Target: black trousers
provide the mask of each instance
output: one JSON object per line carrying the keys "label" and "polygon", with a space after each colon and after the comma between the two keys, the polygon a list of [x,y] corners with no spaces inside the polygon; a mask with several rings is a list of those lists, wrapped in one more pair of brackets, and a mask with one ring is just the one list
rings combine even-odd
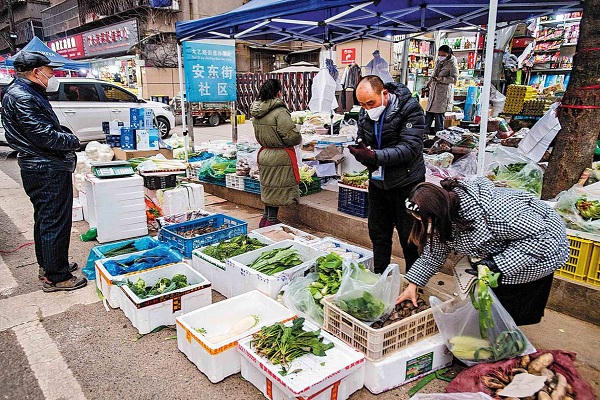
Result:
{"label": "black trousers", "polygon": [[553,280],[553,273],[547,276],[531,282],[510,285],[501,283],[498,287],[492,290],[506,310],[512,317],[518,326],[536,324],[540,322],[544,314],[544,312],[550,293]]}
{"label": "black trousers", "polygon": [[394,227],[397,230],[406,264],[407,272],[419,256],[417,247],[413,244],[408,244],[408,238],[413,225],[414,219],[406,212],[405,201],[413,188],[420,182],[417,182],[411,185],[388,190],[378,188],[373,185],[369,185],[369,206],[368,223],[369,235],[373,246],[374,258],[374,269],[376,273],[382,273],[390,263],[392,251],[392,242]]}
{"label": "black trousers", "polygon": [[34,237],[36,257],[39,265],[45,270],[45,276],[54,283],[69,280],[73,276],[69,271],[69,263],[68,258],[72,220],[72,206],[73,202],[72,175],[70,171],[33,171],[21,170],[23,186],[34,207]]}
{"label": "black trousers", "polygon": [[444,129],[444,113],[438,113],[426,112],[425,119],[425,121],[426,133],[430,133],[431,127],[432,122],[435,120],[435,133]]}

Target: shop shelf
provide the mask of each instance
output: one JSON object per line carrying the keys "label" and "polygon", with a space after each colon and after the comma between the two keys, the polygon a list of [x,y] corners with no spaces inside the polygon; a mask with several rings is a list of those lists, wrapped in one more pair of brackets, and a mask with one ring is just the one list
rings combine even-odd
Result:
{"label": "shop shelf", "polygon": [[566,264],[555,272],[556,275],[569,278],[578,281],[585,281],[588,274],[588,270],[592,256],[593,247],[595,242],[590,240],[568,235],[570,254]]}

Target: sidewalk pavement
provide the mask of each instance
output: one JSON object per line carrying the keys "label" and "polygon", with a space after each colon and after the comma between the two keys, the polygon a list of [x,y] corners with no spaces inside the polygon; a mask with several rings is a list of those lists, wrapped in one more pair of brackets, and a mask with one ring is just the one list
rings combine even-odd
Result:
{"label": "sidewalk pavement", "polygon": [[[195,145],[199,145],[201,142],[205,142],[211,140],[223,140],[232,141],[232,127],[230,123],[221,123],[220,125],[213,127],[207,125],[195,126],[193,130]],[[254,132],[252,122],[247,120],[244,124],[238,124],[238,138],[247,137],[254,139]],[[183,129],[183,125],[178,125],[171,130],[172,134],[182,135]]]}

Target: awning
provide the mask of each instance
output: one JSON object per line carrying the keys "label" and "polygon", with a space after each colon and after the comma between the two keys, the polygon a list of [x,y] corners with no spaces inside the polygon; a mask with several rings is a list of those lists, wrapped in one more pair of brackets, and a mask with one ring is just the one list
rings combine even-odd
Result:
{"label": "awning", "polygon": [[274,73],[296,73],[301,72],[299,73],[310,72],[319,72],[319,68],[307,62],[297,62],[299,63],[294,63],[287,67],[277,70],[271,72]]}
{"label": "awning", "polygon": [[[54,51],[47,46],[38,38],[34,37],[22,50],[34,52],[33,51],[42,53],[52,61],[65,64],[59,69],[73,70],[90,69],[90,62],[81,62],[72,60],[64,57]],[[2,65],[13,66],[16,55],[15,55],[2,62]]]}

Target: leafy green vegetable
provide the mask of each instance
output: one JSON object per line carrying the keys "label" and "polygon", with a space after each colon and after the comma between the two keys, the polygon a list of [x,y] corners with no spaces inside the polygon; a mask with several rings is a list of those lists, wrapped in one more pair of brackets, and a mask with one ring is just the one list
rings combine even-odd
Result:
{"label": "leafy green vegetable", "polygon": [[134,283],[128,280],[126,283],[131,290],[138,298],[143,299],[154,296],[167,293],[179,289],[189,286],[186,275],[181,274],[175,274],[172,279],[164,278],[159,279],[154,286],[146,286],[146,283],[141,277]]}
{"label": "leafy green vegetable", "polygon": [[486,339],[488,338],[488,329],[494,326],[492,311],[493,298],[491,296],[489,292],[489,287],[494,288],[498,286],[498,281],[500,274],[491,272],[487,266],[479,265],[478,268],[478,278],[475,285],[471,288],[470,295],[471,301],[475,309],[477,309],[479,313],[479,326],[481,338]]}
{"label": "leafy green vegetable", "polygon": [[374,297],[370,292],[364,291],[362,296],[343,300],[339,298],[338,304],[343,311],[362,321],[373,321],[379,319],[385,310],[385,304],[380,300]]}
{"label": "leafy green vegetable", "polygon": [[131,253],[137,251],[137,250],[134,245],[134,241],[131,241],[124,244],[104,252],[104,257],[108,258]]}
{"label": "leafy green vegetable", "polygon": [[582,218],[589,220],[593,220],[600,219],[600,201],[596,200],[588,200],[586,196],[582,196],[577,199],[575,206]]}
{"label": "leafy green vegetable", "polygon": [[341,177],[342,183],[352,186],[363,187],[365,186],[369,178],[368,168],[362,171],[357,173],[343,173]]}
{"label": "leafy green vegetable", "polygon": [[228,241],[224,241],[216,245],[212,245],[205,248],[202,252],[203,253],[220,261],[224,261],[225,259],[264,247],[265,245],[257,239],[251,238],[246,235],[240,235]]}
{"label": "leafy green vegetable", "polygon": [[291,248],[291,245],[285,248],[279,248],[264,252],[252,263],[249,267],[258,271],[266,275],[273,275],[303,263],[302,259],[301,259],[297,250]]}
{"label": "leafy green vegetable", "polygon": [[311,283],[308,289],[316,302],[320,305],[320,302],[325,296],[337,293],[341,283],[342,271],[342,264],[343,260],[337,253],[331,253],[326,256],[319,257],[317,260],[317,264],[318,278],[315,282]]}

